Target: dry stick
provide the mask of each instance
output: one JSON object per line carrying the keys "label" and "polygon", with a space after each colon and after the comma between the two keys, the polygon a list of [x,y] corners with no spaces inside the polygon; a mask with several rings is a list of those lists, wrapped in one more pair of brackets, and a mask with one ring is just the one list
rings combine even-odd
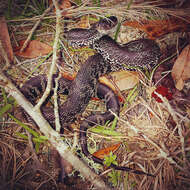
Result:
{"label": "dry stick", "polygon": [[36,111],[37,110],[40,108],[44,101],[48,96],[51,88],[52,80],[52,76],[56,66],[57,55],[56,50],[57,52],[57,47],[59,39],[59,38],[61,31],[60,26],[60,22],[61,16],[60,11],[57,7],[59,6],[56,5],[56,1],[54,0],[53,2],[56,8],[56,30],[54,43],[53,48],[53,54],[52,63],[49,70],[48,79],[46,89],[38,103],[35,107]]}
{"label": "dry stick", "polygon": [[[86,167],[84,163],[80,163],[82,162],[74,155],[73,155],[71,151],[69,151],[67,146],[63,144],[61,144],[60,140],[62,141],[59,134],[55,131],[50,132],[49,125],[48,127],[48,131],[51,133],[47,134],[47,136],[48,138],[52,137],[53,138],[56,142],[50,140],[50,141],[54,147],[56,147],[57,150],[63,158],[72,164],[75,169],[79,170],[83,176],[90,180],[92,184],[93,184],[99,189],[109,189],[101,179],[100,177],[95,174],[87,167]],[[53,58],[52,63],[48,77],[48,81],[49,85],[48,84],[46,85],[50,87],[46,89],[49,94],[48,90],[51,86],[51,83],[53,71],[54,70],[57,56],[56,55],[57,46],[60,32],[60,28],[59,26],[61,15],[56,2],[57,1],[53,0],[53,2],[56,8],[56,13],[57,17],[56,24],[56,33],[55,40],[53,48]],[[39,100],[43,102],[43,97]],[[36,107],[35,105],[34,112],[38,107]],[[39,101],[38,105],[40,108],[40,103]],[[55,140],[55,136],[59,138]],[[41,126],[43,125],[39,125],[37,122],[38,126]],[[46,99],[45,94],[43,95]],[[56,134],[53,136],[50,135]],[[58,141],[58,144],[55,143]],[[46,136],[46,133],[44,133],[45,134]]]}
{"label": "dry stick", "polygon": [[57,94],[58,88],[58,82],[61,77],[61,76],[60,72],[59,75],[55,80],[55,84],[54,93],[53,98],[54,96],[54,107],[55,121],[55,130],[58,132],[60,132],[61,126],[59,118],[58,102],[58,98]]}
{"label": "dry stick", "polygon": [[99,189],[107,189],[109,190],[110,188],[106,186],[102,179],[88,168],[82,161],[69,150],[69,148],[66,143],[64,143],[59,134],[54,130],[52,128],[49,124],[43,117],[43,116],[40,112],[36,112],[36,110],[31,103],[27,101],[23,95],[7,77],[1,72],[0,75],[1,84],[5,84],[3,86],[8,93],[14,97],[20,106],[24,108],[27,113],[29,114],[39,127],[41,132],[48,138],[50,142],[64,159],[71,163],[76,170],[80,171],[81,174]]}
{"label": "dry stick", "polygon": [[111,111],[113,110],[109,110],[118,120],[123,122],[127,124],[135,133],[140,135],[141,136],[148,142],[154,146],[158,149],[160,153],[159,156],[164,158],[168,160],[171,164],[173,164],[179,169],[183,171],[185,169],[183,168],[176,163],[174,159],[173,161],[173,158],[168,155],[170,154],[168,154],[162,150],[159,146],[150,139],[140,131],[132,125],[127,121],[120,118],[113,112]]}
{"label": "dry stick", "polygon": [[[37,16],[30,18],[17,19],[11,20],[7,20],[7,23],[14,22],[19,22],[26,21],[24,22],[33,21],[38,21],[41,16],[42,15],[38,16]],[[48,19],[56,18],[56,16],[54,15],[50,16],[47,16],[42,18],[43,20]]]}
{"label": "dry stick", "polygon": [[40,17],[30,32],[30,34],[28,36],[21,49],[20,52],[23,52],[24,50],[27,46],[33,34],[39,25],[44,16],[53,8],[53,4],[51,4],[49,8],[44,11],[44,12]]}

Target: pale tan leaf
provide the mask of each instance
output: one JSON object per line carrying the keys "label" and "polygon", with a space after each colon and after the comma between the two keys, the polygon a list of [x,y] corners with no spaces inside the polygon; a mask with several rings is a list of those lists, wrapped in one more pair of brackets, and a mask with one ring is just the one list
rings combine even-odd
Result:
{"label": "pale tan leaf", "polygon": [[188,79],[190,78],[190,45],[187,45],[183,50],[176,60],[172,69],[172,77],[175,82],[175,85],[178,90],[182,90],[184,85],[184,82]]}
{"label": "pale tan leaf", "polygon": [[100,81],[101,82],[107,85],[115,91],[117,91],[116,86],[118,87],[120,91],[130,89],[134,87],[139,81],[138,73],[133,71],[117,71],[119,72],[115,72],[111,74],[111,78],[112,80],[109,79],[104,76],[99,79]]}

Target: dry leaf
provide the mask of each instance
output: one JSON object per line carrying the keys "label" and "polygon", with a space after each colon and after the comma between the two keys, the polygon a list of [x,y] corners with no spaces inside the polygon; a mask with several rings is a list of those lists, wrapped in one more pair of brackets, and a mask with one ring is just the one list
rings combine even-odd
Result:
{"label": "dry leaf", "polygon": [[121,143],[119,143],[108,147],[104,149],[100,149],[100,150],[94,153],[93,152],[93,156],[98,157],[96,158],[104,159],[104,157],[109,155],[111,151],[112,152],[115,152],[119,147]]}
{"label": "dry leaf", "polygon": [[78,27],[81,28],[88,28],[89,26],[89,16],[87,15],[85,15],[81,17],[79,22],[78,23]]}
{"label": "dry leaf", "polygon": [[67,72],[62,72],[63,79],[64,78],[70,80],[74,80],[76,77],[77,73],[76,72],[72,74],[71,74]]}
{"label": "dry leaf", "polygon": [[103,83],[111,88],[116,92],[117,91],[116,86],[118,87],[120,91],[130,89],[134,87],[139,82],[138,73],[134,71],[117,71],[119,72],[115,72],[111,74],[111,77],[113,82],[109,82],[111,81],[104,76],[99,79],[101,83]]}
{"label": "dry leaf", "polygon": [[66,11],[66,9],[71,7],[71,2],[68,0],[62,0],[59,4],[60,11],[61,10],[65,10],[63,11],[62,12],[62,16],[67,16],[68,11]]}
{"label": "dry leaf", "polygon": [[52,51],[52,47],[46,44],[36,40],[33,40],[28,43],[28,45],[23,52],[20,52],[20,50],[24,43],[24,40],[23,40],[19,42],[19,46],[14,48],[14,53],[18,56],[24,57],[27,58],[37,58],[35,57],[46,55]]}
{"label": "dry leaf", "polygon": [[130,26],[138,29],[147,33],[148,37],[151,39],[156,39],[156,38],[169,33],[174,32],[185,32],[190,31],[190,23],[184,20],[177,18],[171,18],[167,20],[145,20],[140,22],[136,21],[125,21],[123,25],[126,26]]}
{"label": "dry leaf", "polygon": [[182,51],[175,62],[173,67],[172,70],[172,77],[175,82],[175,85],[178,90],[182,90],[184,86],[184,82],[188,79],[190,78],[190,45],[187,45]]}
{"label": "dry leaf", "polygon": [[[62,0],[60,1],[59,2],[59,7],[62,12],[62,14],[61,12],[62,16],[65,16],[70,17],[67,15],[68,11],[66,11],[66,9],[71,7],[71,2],[68,0]],[[52,4],[52,0],[49,0],[49,4]],[[55,13],[55,8],[54,11]]]}
{"label": "dry leaf", "polygon": [[[0,39],[2,43],[2,45],[6,52],[9,60],[11,63],[13,60],[13,52],[11,44],[9,35],[7,26],[6,21],[4,17],[0,17]],[[0,52],[1,54],[1,50]]]}
{"label": "dry leaf", "polygon": [[159,86],[155,89],[156,90],[152,92],[152,97],[154,97],[157,102],[162,103],[162,101],[160,97],[158,97],[156,93],[154,92],[156,92],[164,97],[165,97],[169,100],[173,99],[172,98],[172,94],[169,90],[169,89],[163,86]]}

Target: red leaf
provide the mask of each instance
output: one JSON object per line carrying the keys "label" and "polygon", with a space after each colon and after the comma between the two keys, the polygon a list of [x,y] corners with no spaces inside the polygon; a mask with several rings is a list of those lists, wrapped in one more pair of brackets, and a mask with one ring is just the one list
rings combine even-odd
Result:
{"label": "red leaf", "polygon": [[105,149],[101,149],[94,153],[93,152],[93,156],[98,157],[96,158],[104,159],[104,157],[109,155],[111,151],[112,152],[115,152],[119,147],[121,143],[120,143],[113,145],[106,148]]}
{"label": "red leaf", "polygon": [[[169,89],[163,86],[158,86],[156,90],[155,89],[156,92],[164,97],[165,97],[169,100],[173,99],[172,98],[172,94],[173,93],[169,92]],[[152,96],[153,97],[154,97],[157,102],[162,103],[162,101],[153,91]]]}

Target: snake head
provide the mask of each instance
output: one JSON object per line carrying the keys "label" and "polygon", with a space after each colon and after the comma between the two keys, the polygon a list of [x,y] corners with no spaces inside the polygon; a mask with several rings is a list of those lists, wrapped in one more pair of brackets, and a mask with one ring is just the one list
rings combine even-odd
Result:
{"label": "snake head", "polygon": [[108,34],[114,30],[118,22],[117,18],[114,16],[110,16],[110,17],[102,19],[98,22],[93,25],[92,26],[90,29],[79,28],[75,28],[70,30],[66,33],[66,38],[70,46],[71,46],[74,48],[79,48],[85,46],[90,46],[96,41],[100,39],[103,35]]}
{"label": "snake head", "polygon": [[110,17],[102,19],[98,22],[93,25],[92,28],[94,28],[100,32],[100,33],[106,35],[104,34],[108,34],[110,33],[114,30],[118,23],[118,19],[114,16],[110,16]]}

